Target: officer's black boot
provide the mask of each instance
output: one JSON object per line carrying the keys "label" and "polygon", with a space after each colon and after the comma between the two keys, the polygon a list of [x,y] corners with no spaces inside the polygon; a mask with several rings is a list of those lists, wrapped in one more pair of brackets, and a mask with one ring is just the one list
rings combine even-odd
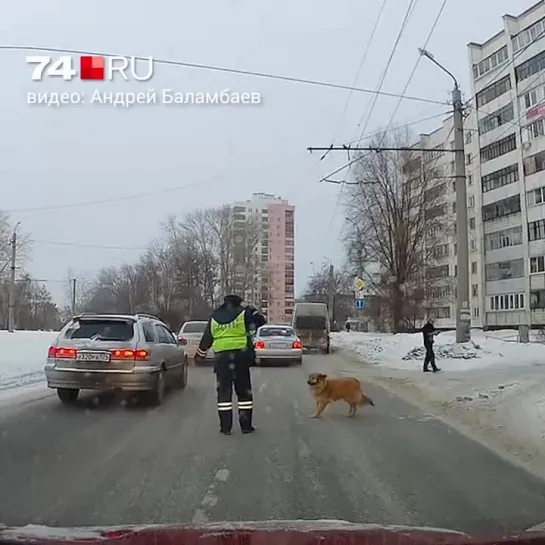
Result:
{"label": "officer's black boot", "polygon": [[229,435],[231,434],[233,416],[232,409],[230,410],[220,410],[218,411],[220,423],[220,431],[222,434]]}
{"label": "officer's black boot", "polygon": [[252,424],[252,409],[239,409],[239,422],[242,434],[246,434],[251,433],[255,431],[255,429]]}

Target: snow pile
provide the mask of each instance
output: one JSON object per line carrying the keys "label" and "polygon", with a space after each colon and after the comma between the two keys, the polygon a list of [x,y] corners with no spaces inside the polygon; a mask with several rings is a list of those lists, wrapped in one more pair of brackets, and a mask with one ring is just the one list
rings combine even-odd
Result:
{"label": "snow pile", "polygon": [[48,348],[57,336],[59,332],[31,331],[18,331],[11,333],[4,331],[0,331],[0,394],[31,385],[35,385],[45,381],[44,368],[47,356]]}
{"label": "snow pile", "polygon": [[[490,333],[479,330],[472,330],[470,342],[457,344],[454,331],[442,332],[435,339],[434,349],[438,363],[440,362],[444,370],[462,371],[496,365],[534,365],[545,364],[545,345],[535,342],[524,344],[516,342],[517,336],[516,331],[510,330],[495,331]],[[395,334],[350,332],[332,333],[332,345],[337,348],[351,350],[366,362],[398,369],[419,370],[425,354],[421,333],[403,334]]]}
{"label": "snow pile", "polygon": [[[457,344],[441,344],[436,347],[435,352],[436,359],[470,359],[479,358],[489,353],[481,349],[481,346],[471,341],[470,342]],[[425,348],[423,346],[413,348],[405,355],[401,359],[406,361],[409,360],[423,360],[425,356]]]}

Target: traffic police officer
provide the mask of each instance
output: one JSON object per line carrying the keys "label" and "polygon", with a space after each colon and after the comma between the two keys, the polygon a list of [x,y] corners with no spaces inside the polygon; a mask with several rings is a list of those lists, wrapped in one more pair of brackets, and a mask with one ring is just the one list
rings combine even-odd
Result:
{"label": "traffic police officer", "polygon": [[217,380],[217,402],[221,433],[230,435],[233,422],[233,411],[232,396],[233,382],[238,401],[239,422],[242,433],[246,434],[256,431],[252,424],[253,400],[250,373],[250,368],[254,359],[251,332],[264,324],[264,318],[252,307],[243,307],[241,298],[236,295],[229,295],[224,298],[224,303],[213,312],[209,320],[196,353],[196,358],[204,358],[211,347],[214,352],[214,369]]}

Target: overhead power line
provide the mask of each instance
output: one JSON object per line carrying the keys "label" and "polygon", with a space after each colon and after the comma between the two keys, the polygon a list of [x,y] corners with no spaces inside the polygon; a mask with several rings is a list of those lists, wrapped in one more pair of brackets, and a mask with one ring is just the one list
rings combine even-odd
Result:
{"label": "overhead power line", "polygon": [[[2,209],[3,212],[11,214],[18,213],[40,211],[47,211],[86,207],[128,201],[182,190],[202,185],[217,183],[232,178],[240,178],[241,175],[262,170],[269,170],[275,166],[282,164],[291,162],[302,159],[304,155],[299,154],[271,163],[261,165],[236,172],[214,176],[210,178],[187,184],[172,186],[166,188],[150,191],[96,200],[54,205],[50,205],[26,208],[10,209]],[[185,175],[185,172],[180,175]]]}
{"label": "overhead power line", "polygon": [[[255,71],[218,66],[213,65],[157,58],[153,57],[153,62],[157,64],[190,68],[234,74],[289,82],[356,92],[376,95],[376,91],[369,89],[323,81],[291,76]],[[67,53],[79,55],[102,56],[110,56],[117,55],[131,57],[137,60],[149,61],[147,57],[74,49],[68,49],[51,47],[31,46],[0,45],[0,50],[39,51],[61,53]],[[420,102],[436,104],[447,104],[444,102],[418,97],[407,96],[406,99]],[[394,93],[380,92],[379,95],[398,98],[400,95]]]}
{"label": "overhead power line", "polygon": [[84,244],[68,242],[57,241],[41,240],[31,240],[32,243],[48,245],[53,245],[74,247],[81,248],[89,248],[109,250],[117,250],[140,251],[145,251],[149,248],[143,247],[137,247],[115,246],[104,245]]}
{"label": "overhead power line", "polygon": [[411,126],[430,120],[451,115],[453,111],[449,110],[440,113],[425,117],[417,119],[412,121],[395,127],[394,129],[387,127],[383,130],[357,137],[356,137],[344,143],[344,145],[349,146],[354,143],[359,143],[359,141],[364,140],[378,136],[381,136],[385,133],[391,130],[398,129]]}
{"label": "overhead power line", "polygon": [[[400,41],[403,35],[414,8],[418,0],[410,0],[409,4],[400,28],[386,64],[376,89],[369,109],[366,109],[363,114],[358,125],[360,125],[363,119],[366,118],[360,134],[359,144],[364,133],[366,131],[376,105],[384,83],[388,73],[393,59]],[[330,223],[330,232],[333,225],[342,197],[344,185],[341,185],[337,197]],[[350,170],[349,168],[345,170],[344,177],[344,181],[347,181]],[[384,7],[385,1],[382,7]]]}
{"label": "overhead power line", "polygon": [[[372,30],[368,40],[352,85],[355,86],[359,79],[360,74],[366,59],[376,32],[379,23],[386,4],[387,0],[383,0],[383,1],[376,18],[374,22]],[[347,97],[341,116],[340,120],[332,140],[332,145],[334,145],[343,120],[346,113],[353,94],[352,90]],[[321,162],[327,155],[327,151],[320,159]]]}
{"label": "overhead power line", "polygon": [[[416,72],[422,57],[421,55],[418,55],[417,59],[410,75],[404,87],[400,97],[387,125],[387,129],[390,127],[397,112],[404,98],[408,88]],[[422,49],[426,49],[436,28],[444,10],[446,6],[447,0],[443,0],[442,4],[437,14],[433,24],[427,36]]]}

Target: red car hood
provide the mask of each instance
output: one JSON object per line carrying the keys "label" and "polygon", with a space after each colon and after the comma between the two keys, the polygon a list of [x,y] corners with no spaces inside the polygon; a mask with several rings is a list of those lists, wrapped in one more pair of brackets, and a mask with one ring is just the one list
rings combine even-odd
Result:
{"label": "red car hood", "polygon": [[30,525],[22,527],[12,527],[0,526],[0,545],[29,543],[43,545],[87,544],[91,542],[98,542],[102,545],[299,545],[415,545],[454,544],[491,545],[497,543],[504,545],[545,544],[545,532],[538,531],[523,533],[518,536],[489,538],[475,537],[459,532],[443,529],[402,526],[385,526],[370,524],[355,524],[343,521],[329,520],[309,521],[224,522],[210,523],[199,525],[141,525],[135,526],[63,528]]}

